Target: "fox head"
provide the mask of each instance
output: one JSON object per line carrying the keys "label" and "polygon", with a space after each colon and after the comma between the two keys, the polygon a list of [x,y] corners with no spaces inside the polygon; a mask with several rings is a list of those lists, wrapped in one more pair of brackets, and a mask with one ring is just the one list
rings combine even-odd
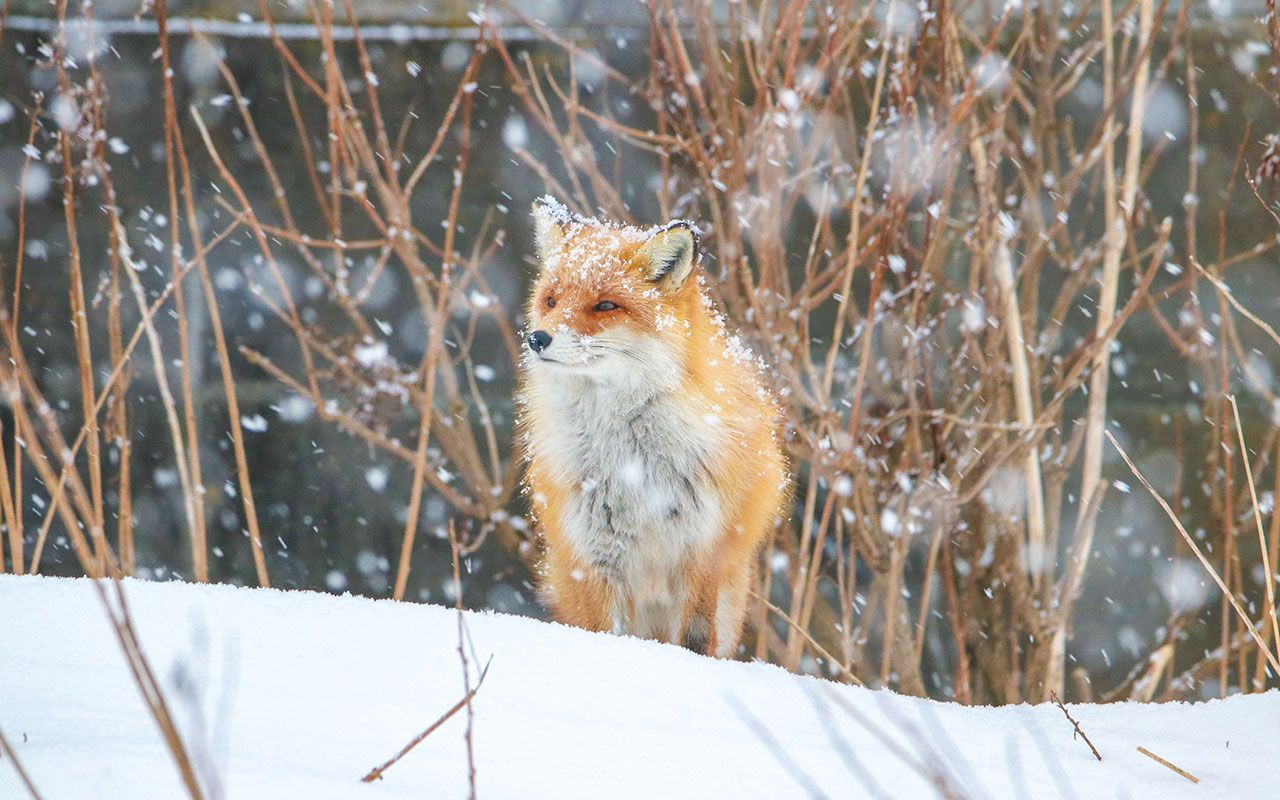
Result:
{"label": "fox head", "polygon": [[535,239],[540,272],[526,309],[531,331],[525,339],[527,369],[536,374],[585,376],[602,381],[663,386],[677,381],[690,335],[690,322],[702,305],[702,293],[691,275],[699,261],[698,240],[689,222],[677,221],[647,229],[614,224],[578,216],[547,196],[534,202]]}

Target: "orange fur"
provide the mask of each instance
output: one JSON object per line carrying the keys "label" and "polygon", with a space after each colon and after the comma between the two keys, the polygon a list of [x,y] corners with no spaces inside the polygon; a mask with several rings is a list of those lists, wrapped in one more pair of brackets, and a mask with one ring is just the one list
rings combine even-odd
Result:
{"label": "orange fur", "polygon": [[[707,296],[696,262],[696,240],[682,224],[644,230],[579,218],[550,203],[535,209],[543,268],[526,309],[531,330],[547,333],[545,350],[528,348],[522,382],[520,427],[529,460],[527,478],[536,522],[546,544],[542,587],[558,620],[581,627],[705,645],[707,652],[728,658],[736,653],[758,553],[780,515],[790,475],[778,442],[777,408],[761,384],[758,363],[726,329]],[[598,310],[603,300],[619,308]]]}

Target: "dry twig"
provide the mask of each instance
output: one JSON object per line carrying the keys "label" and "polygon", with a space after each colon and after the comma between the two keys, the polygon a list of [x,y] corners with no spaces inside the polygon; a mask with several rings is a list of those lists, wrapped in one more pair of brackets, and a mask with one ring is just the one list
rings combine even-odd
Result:
{"label": "dry twig", "polygon": [[0,729],[0,758],[8,758],[18,776],[21,783],[33,800],[41,800],[41,796],[24,767],[21,760],[4,734]]}
{"label": "dry twig", "polygon": [[1163,758],[1156,755],[1142,746],[1138,746],[1137,750],[1142,754],[1171,770],[1186,779],[1194,783],[1199,783],[1199,779]]}
{"label": "dry twig", "polygon": [[383,773],[434,732],[456,713],[468,706],[485,680],[492,658],[491,656],[480,672],[476,685],[467,691],[463,697],[420,733],[411,740],[391,758],[368,772],[361,780],[367,783],[381,778]]}
{"label": "dry twig", "polygon": [[1078,722],[1071,715],[1063,702],[1059,697],[1056,692],[1051,690],[1050,693],[1051,700],[1060,708],[1073,727],[1073,738],[1077,737],[1082,738],[1098,761],[1102,761],[1102,757],[1097,749],[1085,733]]}

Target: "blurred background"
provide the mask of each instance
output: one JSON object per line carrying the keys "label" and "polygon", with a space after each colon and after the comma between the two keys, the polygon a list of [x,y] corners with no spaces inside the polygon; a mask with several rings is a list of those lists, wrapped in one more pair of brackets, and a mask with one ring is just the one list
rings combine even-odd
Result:
{"label": "blurred background", "polygon": [[[535,2],[509,6],[360,0],[354,4],[187,2],[160,3],[8,1],[0,46],[0,289],[8,332],[0,416],[5,465],[4,568],[60,576],[104,572],[454,603],[450,529],[463,552],[463,605],[545,618],[536,590],[538,541],[520,485],[515,399],[524,294],[532,278],[530,201],[550,191],[581,212],[646,223],[688,216],[704,227],[708,284],[730,319],[771,366],[797,474],[793,508],[761,562],[760,598],[744,654],[814,673],[966,702],[1012,702],[1064,690],[1076,697],[1209,697],[1276,684],[1246,627],[1267,636],[1276,539],[1277,374],[1280,273],[1276,260],[1277,79],[1267,3],[799,3]],[[1239,619],[1189,545],[1102,434],[1105,426],[1175,512],[1252,621]],[[84,431],[66,491],[58,488],[59,454]],[[1242,461],[1230,398],[1235,398],[1248,448]],[[1090,421],[1100,379],[1105,423]]]}

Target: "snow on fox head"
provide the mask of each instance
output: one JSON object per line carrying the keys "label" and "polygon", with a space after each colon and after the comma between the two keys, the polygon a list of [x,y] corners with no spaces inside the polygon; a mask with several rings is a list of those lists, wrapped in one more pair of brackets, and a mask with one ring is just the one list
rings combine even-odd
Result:
{"label": "snow on fox head", "polygon": [[678,381],[689,334],[690,309],[702,306],[702,292],[690,276],[699,261],[697,238],[689,222],[677,221],[650,228],[625,226],[576,215],[548,196],[533,203],[537,254],[542,268],[530,299],[527,316],[531,331],[526,338],[526,367],[536,379],[576,375],[612,383],[669,387]]}

